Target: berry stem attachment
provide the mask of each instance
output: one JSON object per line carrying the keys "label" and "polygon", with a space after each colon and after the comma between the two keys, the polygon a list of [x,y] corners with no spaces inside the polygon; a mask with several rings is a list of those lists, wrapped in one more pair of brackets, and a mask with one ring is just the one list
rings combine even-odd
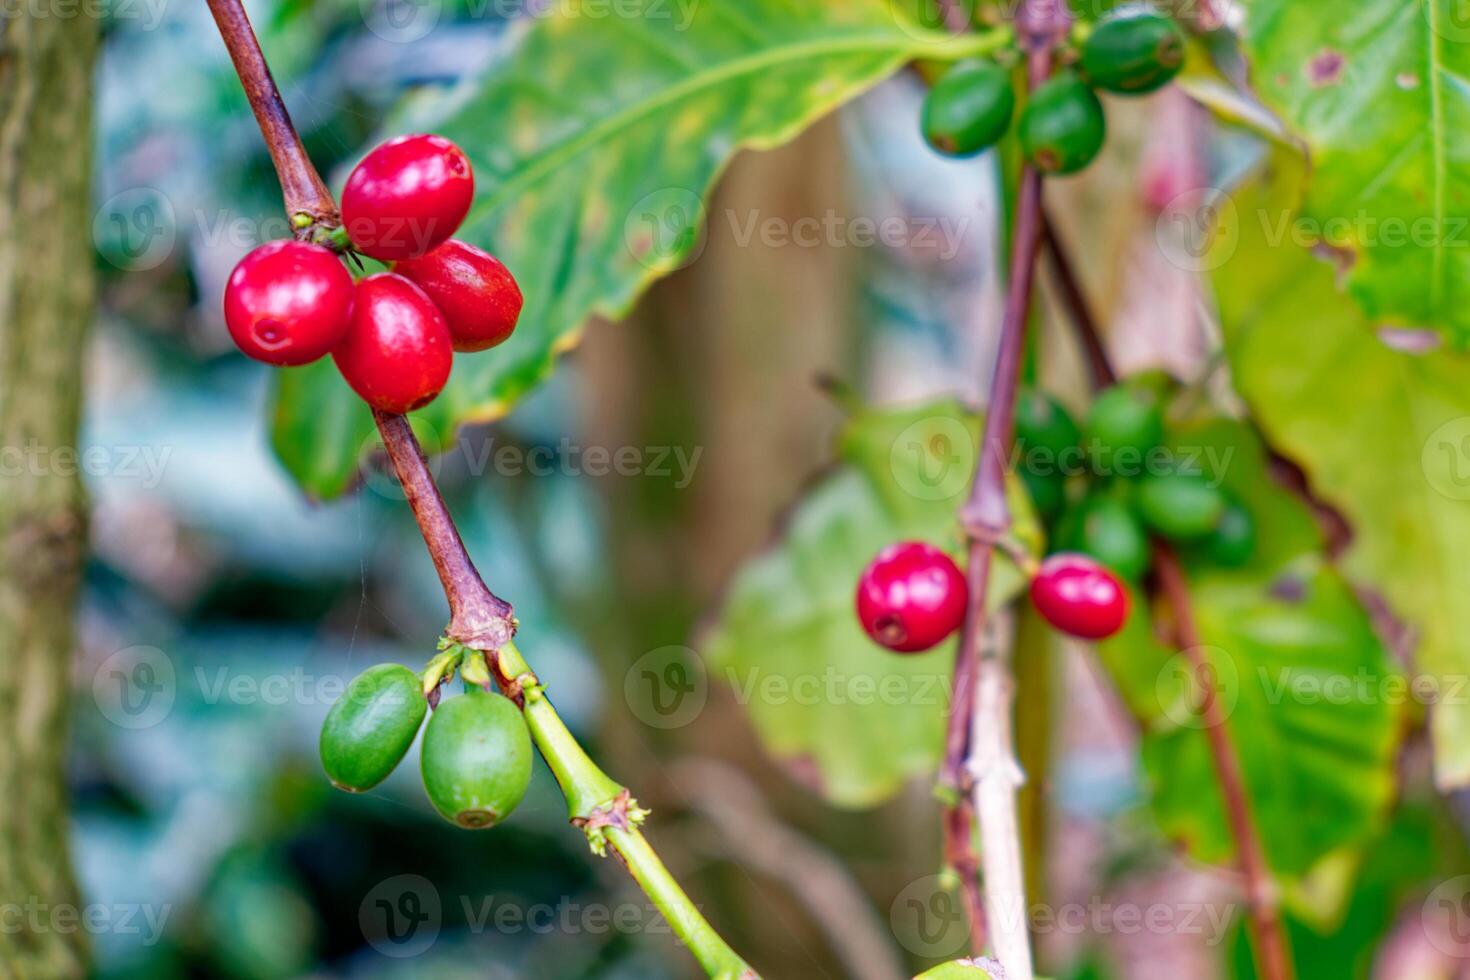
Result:
{"label": "berry stem attachment", "polygon": [[[1206,731],[1207,741],[1219,782],[1229,828],[1236,847],[1249,915],[1249,930],[1259,974],[1265,980],[1293,980],[1295,974],[1280,921],[1276,889],[1253,818],[1239,758],[1231,739],[1228,722],[1215,697],[1215,686],[1202,647],[1183,570],[1171,545],[1156,536],[1152,543],[1154,567],[1159,588],[1172,613],[1176,643],[1188,659],[1201,691],[1199,710]],[[1080,341],[1088,353],[1095,388],[1106,388],[1117,380],[1067,250],[1050,221],[1046,220],[1045,236],[1059,292]]]}
{"label": "berry stem attachment", "polygon": [[339,213],[331,194],[310,159],[289,115],[240,0],[207,0],[267,145],[282,187],[286,211],[298,238],[313,241],[315,227],[333,227],[340,224]]}
{"label": "berry stem attachment", "polygon": [[[1011,528],[1005,481],[1008,453],[1014,434],[1015,407],[1036,263],[1042,237],[1041,174],[1027,163],[1022,169],[1015,217],[1007,293],[975,480],[958,518],[970,537],[968,566],[969,602],[957,655],[940,781],[959,800],[944,813],[945,854],[960,876],[971,925],[972,949],[982,953],[987,935],[1008,980],[1031,980],[1033,973],[1027,921],[1014,910],[1026,908],[1021,846],[1017,831],[1016,792],[1022,777],[1012,746],[1011,675],[1007,658],[985,655],[987,624],[985,603],[996,544]],[[1052,51],[1070,27],[1070,16],[1059,0],[1025,0],[1016,15],[1016,31],[1026,52],[1028,87],[1033,90],[1052,74]],[[985,845],[978,863],[974,851],[973,820],[978,820]],[[985,889],[982,895],[973,869],[982,866]]]}

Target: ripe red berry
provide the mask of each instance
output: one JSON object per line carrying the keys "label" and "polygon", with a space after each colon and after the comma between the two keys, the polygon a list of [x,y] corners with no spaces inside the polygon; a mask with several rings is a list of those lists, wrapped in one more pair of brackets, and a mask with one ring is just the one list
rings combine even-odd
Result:
{"label": "ripe red berry", "polygon": [[443,317],[426,295],[413,283],[395,273],[377,273],[358,282],[351,323],[345,340],[332,354],[345,380],[368,404],[385,412],[400,414],[425,406],[437,396],[449,377],[453,359],[450,334]]}
{"label": "ripe red berry", "polygon": [[509,338],[517,323],[523,304],[522,294],[511,272],[493,255],[463,241],[451,239],[425,255],[396,263],[394,270],[417,284],[439,308],[448,324],[456,351],[473,352],[494,347]]}
{"label": "ripe red berry", "polygon": [[449,238],[459,227],[470,207],[475,186],[468,158],[453,142],[438,136],[421,134],[398,137],[375,148],[351,171],[343,190],[341,204],[344,227],[355,249],[385,262],[421,256]]}
{"label": "ripe red berry", "polygon": [[1030,586],[1031,599],[1044,618],[1060,631],[1085,639],[1103,639],[1120,631],[1128,616],[1130,601],[1126,588],[1116,576],[1092,558],[1078,553],[1058,553],[1047,558],[1041,565]]}
{"label": "ripe red berry", "polygon": [[353,283],[348,271],[334,253],[323,246],[290,240],[268,242],[254,249],[239,262],[227,283],[224,295],[224,317],[231,336],[242,351],[250,357],[277,366],[307,365],[338,346],[348,330],[353,300]]}
{"label": "ripe red berry", "polygon": [[863,572],[857,587],[856,604],[858,617],[864,629],[874,641],[891,650],[904,653],[923,651],[935,646],[959,628],[966,612],[968,593],[967,581],[958,567],[944,552],[924,542],[902,542],[888,547],[879,553]]}

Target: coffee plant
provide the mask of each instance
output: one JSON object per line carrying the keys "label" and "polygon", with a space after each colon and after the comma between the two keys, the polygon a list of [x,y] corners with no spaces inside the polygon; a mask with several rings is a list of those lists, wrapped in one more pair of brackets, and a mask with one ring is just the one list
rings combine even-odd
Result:
{"label": "coffee plant", "polygon": [[[307,493],[324,498],[348,491],[374,428],[402,486],[440,577],[452,619],[424,664],[372,666],[352,682],[321,728],[321,764],[333,786],[360,794],[396,768],[422,728],[422,785],[435,810],[462,829],[487,830],[515,817],[539,751],[594,853],[614,852],[709,977],[756,977],[680,887],[641,834],[649,813],[581,749],[551,705],[555,679],[535,672],[511,605],[480,580],[425,462],[462,424],[498,418],[551,373],[592,316],[621,317],[653,281],[680,268],[698,247],[704,201],[736,152],[777,146],[895,73],[912,71],[929,89],[911,124],[937,155],[965,158],[993,151],[1004,210],[1005,299],[984,409],[949,401],[876,409],[849,396],[832,466],[796,505],[777,542],[738,571],[703,640],[709,664],[793,676],[832,668],[881,678],[949,674],[947,704],[750,702],[748,711],[767,752],[837,807],[875,807],[913,779],[933,780],[943,844],[932,865],[965,912],[973,957],[936,966],[923,977],[1032,978],[1026,871],[1041,846],[1018,830],[1017,732],[1055,709],[1018,677],[1055,643],[1078,640],[1135,726],[1155,830],[1195,861],[1227,869],[1247,911],[1236,971],[1272,980],[1315,974],[1311,952],[1342,922],[1395,803],[1400,742],[1421,719],[1380,697],[1333,701],[1274,695],[1262,677],[1308,675],[1324,683],[1412,671],[1446,687],[1470,668],[1461,445],[1470,396],[1466,254],[1448,243],[1470,197],[1468,49],[1449,0],[1282,0],[1086,9],[1052,0],[930,4],[891,0],[705,0],[680,24],[633,0],[614,30],[572,1],[528,25],[504,59],[451,99],[410,103],[344,180],[339,207],[298,139],[239,0],[209,1],[278,171],[294,239],[263,244],[238,264],[225,293],[225,323],[244,354],[281,368],[270,417],[276,450]],[[1203,223],[1209,246],[1188,257],[1218,306],[1219,328],[1202,374],[1119,373],[1055,218],[1069,200],[1055,185],[1110,153],[1110,116],[1124,100],[1181,88],[1244,164],[1154,192],[1161,215]],[[1449,698],[1428,712],[1437,782],[1447,792],[1470,782],[1470,714]],[[967,442],[974,471],[953,487],[925,481]],[[1070,326],[1062,354],[1038,332],[1044,308]],[[1301,218],[1324,230],[1305,244],[1278,230]],[[1405,631],[1414,639],[1405,662],[1388,642]],[[1360,214],[1383,234],[1331,219]],[[1428,232],[1392,238],[1394,221]]]}

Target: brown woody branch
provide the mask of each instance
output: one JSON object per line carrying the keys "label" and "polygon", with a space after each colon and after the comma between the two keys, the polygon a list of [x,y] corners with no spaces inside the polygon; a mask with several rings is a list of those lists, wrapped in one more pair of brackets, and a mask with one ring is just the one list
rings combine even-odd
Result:
{"label": "brown woody branch", "polygon": [[[974,853],[974,820],[983,827],[1015,827],[1015,792],[1021,773],[1013,757],[976,759],[976,726],[999,727],[989,744],[1009,747],[1012,721],[1009,698],[993,698],[994,716],[976,717],[977,691],[1008,691],[1012,684],[1006,659],[984,656],[986,600],[995,551],[1012,529],[1006,494],[1007,460],[1014,433],[1014,412],[1042,230],[1042,175],[1027,163],[1021,171],[1011,246],[1007,293],[974,483],[959,516],[970,542],[967,567],[969,603],[959,640],[940,780],[950,797],[943,821],[946,859],[961,877],[966,908],[972,924],[972,948],[980,953],[988,937],[1010,979],[1029,980],[1031,969],[1019,840],[1014,833],[988,837],[1000,846],[987,847],[979,862]],[[1033,89],[1051,75],[1054,48],[1070,27],[1070,17],[1060,0],[1026,0],[1017,13],[1015,27],[1026,53],[1028,87]],[[983,864],[986,892],[982,894],[973,868]],[[975,784],[985,784],[989,791],[968,796]],[[976,801],[984,802],[993,812],[977,812]],[[982,908],[1003,913],[982,915]]]}
{"label": "brown woody branch", "polygon": [[209,5],[263,135],[282,186],[287,213],[295,223],[298,215],[309,215],[310,221],[296,228],[298,235],[307,236],[313,226],[336,226],[339,222],[339,213],[333,198],[309,157],[291,120],[242,5],[236,0],[209,0]]}
{"label": "brown woody branch", "polygon": [[[1175,553],[1168,543],[1156,538],[1153,543],[1154,566],[1158,585],[1172,615],[1176,643],[1187,658],[1202,696],[1198,711],[1202,719],[1244,881],[1252,937],[1259,972],[1265,980],[1291,980],[1295,972],[1285,944],[1273,879],[1255,826],[1239,758],[1229,734],[1228,721],[1216,697],[1210,665],[1204,652],[1194,617],[1186,579]],[[1095,387],[1106,387],[1117,380],[1066,248],[1060,240],[1054,225],[1047,219],[1045,234],[1057,289],[1077,335],[1089,357]]]}

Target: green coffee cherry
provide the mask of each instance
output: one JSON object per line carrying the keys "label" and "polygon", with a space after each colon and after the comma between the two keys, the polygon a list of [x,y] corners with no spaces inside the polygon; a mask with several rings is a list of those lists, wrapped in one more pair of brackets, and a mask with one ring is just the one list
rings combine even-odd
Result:
{"label": "green coffee cherry", "polygon": [[1101,475],[1112,475],[1121,471],[1140,472],[1145,461],[1160,445],[1164,435],[1162,412],[1155,392],[1145,387],[1121,384],[1107,389],[1100,393],[1091,407],[1085,420],[1082,443],[1090,458],[1094,470]]}
{"label": "green coffee cherry", "polygon": [[1224,493],[1197,474],[1172,472],[1146,475],[1137,486],[1135,501],[1138,512],[1148,526],[1167,538],[1181,541],[1198,539],[1208,535],[1219,526],[1226,504]]}
{"label": "green coffee cherry", "polygon": [[1049,518],[1060,512],[1065,502],[1066,490],[1066,465],[1076,466],[1080,436],[1076,423],[1060,403],[1040,390],[1027,387],[1020,390],[1016,401],[1015,428],[1016,465],[1039,515]]}
{"label": "green coffee cherry", "polygon": [[1028,387],[1018,393],[1015,412],[1015,441],[1023,463],[1028,462],[1028,455],[1035,453],[1037,457],[1033,462],[1050,464],[1051,469],[1057,469],[1060,463],[1066,462],[1065,455],[1075,452],[1080,442],[1080,434],[1077,424],[1061,404],[1043,391]]}
{"label": "green coffee cherry", "polygon": [[445,700],[436,708],[426,728],[421,754],[422,777],[427,795],[438,812],[448,820],[468,829],[490,828],[506,818],[523,799],[531,778],[532,746],[524,718],[515,704],[500,694],[473,687],[461,696]]}
{"label": "green coffee cherry", "polygon": [[418,676],[407,667],[392,663],[373,666],[352,679],[343,695],[328,712],[320,734],[319,747],[323,768],[336,787],[351,792],[363,792],[375,786],[388,776],[399,763],[412,743],[427,710],[427,702]]}
{"label": "green coffee cherry", "polygon": [[1090,555],[1125,579],[1140,580],[1150,565],[1150,550],[1147,532],[1128,504],[1116,493],[1101,493],[1088,498],[1082,506],[1074,548]]}
{"label": "green coffee cherry", "polygon": [[1202,543],[1206,558],[1214,564],[1227,568],[1235,568],[1247,564],[1254,551],[1256,537],[1254,520],[1246,509],[1238,502],[1228,501],[1215,528]]}
{"label": "green coffee cherry", "polygon": [[1185,37],[1173,20],[1155,11],[1144,8],[1116,13],[1098,23],[1084,43],[1081,54],[1081,70],[1092,84],[1101,89],[1121,94],[1142,94],[1154,91],[1166,84],[1179,73],[1185,58]]}
{"label": "green coffee cherry", "polygon": [[1066,478],[1055,471],[1045,474],[1030,471],[1023,465],[1020,470],[1019,474],[1034,508],[1038,516],[1048,519],[1061,512],[1066,500]]}
{"label": "green coffee cherry", "polygon": [[921,116],[922,131],[929,144],[939,152],[949,156],[962,157],[971,156],[991,147],[1003,137],[1009,126],[1014,109],[1015,97],[1009,72],[993,63],[981,61],[966,61],[955,65],[934,84],[924,100]]}
{"label": "green coffee cherry", "polygon": [[1080,171],[1096,157],[1104,142],[1106,129],[1102,106],[1093,90],[1072,70],[1063,70],[1033,91],[1020,117],[1018,133],[1022,148],[1027,158],[1037,169],[1046,174],[1065,175]]}

